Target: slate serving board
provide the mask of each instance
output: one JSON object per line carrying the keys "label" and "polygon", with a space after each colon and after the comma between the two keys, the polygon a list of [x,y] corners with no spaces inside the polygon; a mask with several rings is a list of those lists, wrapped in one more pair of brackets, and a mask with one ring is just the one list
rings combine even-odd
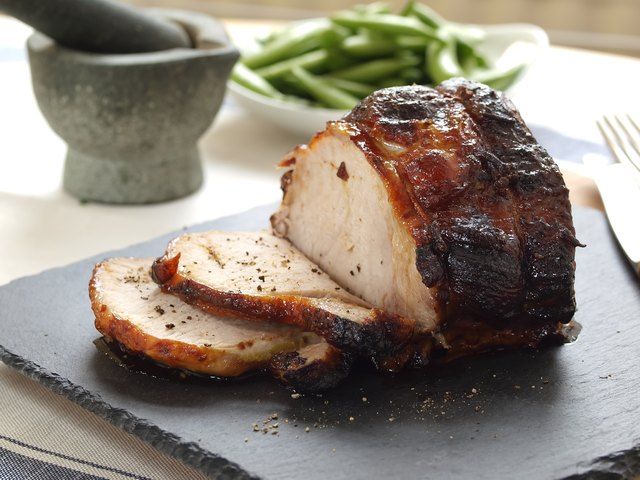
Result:
{"label": "slate serving board", "polygon": [[[584,327],[577,343],[540,351],[503,353],[466,360],[425,373],[389,378],[361,370],[341,387],[320,397],[295,398],[272,379],[256,377],[243,382],[229,382],[205,385],[177,383],[127,371],[97,351],[92,341],[97,338],[87,296],[87,283],[93,264],[112,255],[151,256],[159,255],[172,235],[14,281],[0,289],[0,353],[3,361],[159,449],[217,478],[321,479],[396,478],[574,478],[630,478],[640,473],[640,290],[631,270],[625,263],[601,213],[577,207],[574,214],[579,237],[589,248],[577,250],[577,319]],[[273,205],[198,226],[194,230],[210,229],[247,230],[263,228]],[[278,414],[279,434],[253,432],[252,423],[260,424],[273,413]]]}

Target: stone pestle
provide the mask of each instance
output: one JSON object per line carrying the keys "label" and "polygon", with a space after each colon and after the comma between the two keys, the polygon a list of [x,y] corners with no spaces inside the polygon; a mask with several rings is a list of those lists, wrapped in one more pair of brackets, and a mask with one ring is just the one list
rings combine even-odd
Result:
{"label": "stone pestle", "polygon": [[191,41],[184,29],[164,18],[153,16],[135,7],[112,0],[0,0],[0,11],[18,19],[51,38],[61,45],[76,50],[99,53],[139,53],[159,51],[175,48],[191,48]]}

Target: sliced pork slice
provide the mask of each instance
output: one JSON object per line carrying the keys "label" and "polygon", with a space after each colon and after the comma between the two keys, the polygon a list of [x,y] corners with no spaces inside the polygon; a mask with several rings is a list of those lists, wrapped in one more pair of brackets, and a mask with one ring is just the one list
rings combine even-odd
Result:
{"label": "sliced pork slice", "polygon": [[[315,390],[335,385],[348,374],[349,358],[316,335],[288,325],[264,323],[206,313],[183,302],[174,296],[162,292],[150,277],[151,259],[114,258],[103,262],[95,267],[89,288],[96,328],[109,339],[118,343],[130,351],[147,357],[166,366],[219,377],[234,377],[253,370],[269,369],[275,376],[298,389]],[[323,372],[322,376],[309,374],[314,372]],[[285,358],[298,360],[286,362]]]}
{"label": "sliced pork slice", "polygon": [[423,329],[433,331],[443,346],[461,353],[508,345],[535,345],[570,321],[575,311],[574,288],[574,253],[576,245],[567,190],[557,166],[547,152],[538,144],[511,102],[502,94],[480,84],[454,78],[435,88],[416,86],[382,89],[369,96],[341,121],[329,122],[326,129],[285,157],[281,165],[289,168],[282,178],[284,197],[279,211],[272,216],[273,232],[287,239],[342,286],[377,307],[417,320]]}
{"label": "sliced pork slice", "polygon": [[306,331],[311,331],[321,336],[334,346],[356,354],[379,357],[398,351],[417,334],[414,322],[371,307],[368,303],[346,291],[296,249],[287,241],[264,232],[212,232],[185,234],[171,242],[164,256],[155,261],[152,274],[164,291],[177,295],[188,303],[210,312],[217,313],[226,311],[237,312],[261,322],[271,322],[295,325]]}

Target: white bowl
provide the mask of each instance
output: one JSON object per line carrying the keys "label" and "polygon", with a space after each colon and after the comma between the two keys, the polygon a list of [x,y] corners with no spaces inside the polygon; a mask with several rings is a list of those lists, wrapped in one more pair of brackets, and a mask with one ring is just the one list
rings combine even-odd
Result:
{"label": "white bowl", "polygon": [[[325,128],[326,122],[339,119],[346,114],[346,110],[325,109],[275,100],[253,92],[229,80],[229,91],[236,102],[252,114],[267,121],[306,138]],[[544,30],[534,25],[526,24],[503,24],[497,25],[476,26],[485,32],[485,36],[478,48],[487,58],[499,67],[506,67],[518,64],[524,64],[525,68],[514,84],[522,78],[533,64],[549,46],[549,39]],[[245,51],[255,49],[255,39],[245,39],[238,48]]]}

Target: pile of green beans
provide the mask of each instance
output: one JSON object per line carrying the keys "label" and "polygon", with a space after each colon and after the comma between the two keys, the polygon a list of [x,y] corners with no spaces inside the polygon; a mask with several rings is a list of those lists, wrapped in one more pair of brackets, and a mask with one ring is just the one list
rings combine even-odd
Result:
{"label": "pile of green beans", "polygon": [[496,69],[477,49],[483,40],[483,32],[477,28],[448,22],[426,5],[410,0],[398,14],[394,14],[385,2],[362,5],[337,13],[329,18],[322,18],[296,23],[273,33],[261,41],[260,48],[255,52],[244,54],[232,72],[232,80],[243,87],[270,98],[334,109],[351,109],[363,98],[379,88],[411,84],[435,85],[449,78],[461,76],[482,82],[501,91],[514,82],[522,70],[522,65],[506,69]]}

